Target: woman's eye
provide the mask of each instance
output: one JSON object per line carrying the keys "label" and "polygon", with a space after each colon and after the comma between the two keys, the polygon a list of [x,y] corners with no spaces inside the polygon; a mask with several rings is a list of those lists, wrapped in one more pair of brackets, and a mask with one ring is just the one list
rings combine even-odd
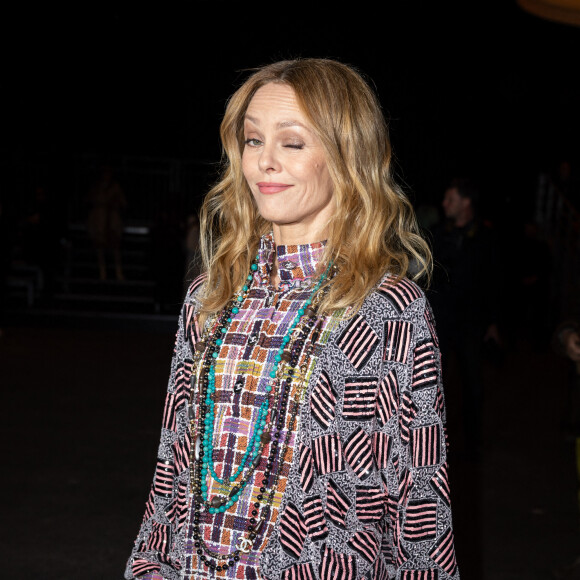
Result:
{"label": "woman's eye", "polygon": [[244,143],[245,145],[251,147],[257,147],[261,145],[262,143],[261,141],[255,138],[249,138],[244,141]]}
{"label": "woman's eye", "polygon": [[303,149],[304,145],[303,143],[291,143],[284,145],[286,148],[299,149],[297,150]]}

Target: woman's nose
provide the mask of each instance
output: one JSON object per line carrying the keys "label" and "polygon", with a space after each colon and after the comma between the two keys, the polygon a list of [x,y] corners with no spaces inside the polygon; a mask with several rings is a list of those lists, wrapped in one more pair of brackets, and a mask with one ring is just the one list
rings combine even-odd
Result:
{"label": "woman's nose", "polygon": [[265,145],[262,150],[259,158],[258,163],[260,170],[266,172],[278,171],[280,165],[275,152],[274,148]]}

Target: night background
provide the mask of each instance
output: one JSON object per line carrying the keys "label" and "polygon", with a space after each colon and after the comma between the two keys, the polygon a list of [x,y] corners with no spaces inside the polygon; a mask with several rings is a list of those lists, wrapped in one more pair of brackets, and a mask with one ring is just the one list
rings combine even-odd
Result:
{"label": "night background", "polygon": [[[451,4],[404,7],[385,6],[385,14],[369,16],[370,4],[352,13],[323,5],[295,5],[285,10],[258,3],[250,10],[238,6],[228,8],[201,1],[192,13],[160,9],[79,9],[20,14],[4,24],[13,43],[5,72],[5,159],[18,164],[32,155],[55,162],[76,155],[167,157],[212,164],[221,156],[217,129],[228,97],[242,80],[246,69],[283,58],[314,56],[336,58],[357,67],[374,82],[390,126],[400,177],[418,199],[438,199],[450,176],[458,172],[478,175],[489,187],[489,197],[500,200],[533,190],[538,171],[552,168],[563,157],[578,157],[579,77],[577,70],[579,39],[578,28],[544,20],[524,12],[513,2],[455,6]],[[66,183],[66,174],[53,179]]]}
{"label": "night background", "polygon": [[[528,319],[503,315],[504,345],[486,359],[486,448],[480,462],[450,461],[457,555],[463,579],[552,578],[556,568],[571,563],[580,553],[573,443],[563,426],[571,367],[551,347],[552,332],[577,304],[580,271],[578,167],[580,156],[580,27],[545,20],[526,12],[515,3],[396,3],[344,5],[306,2],[283,5],[197,2],[188,9],[90,6],[8,9],[3,19],[3,101],[0,235],[3,283],[0,298],[0,383],[7,406],[1,432],[5,444],[1,541],[4,573],[20,578],[121,578],[141,517],[154,468],[164,397],[180,303],[189,277],[187,230],[208,187],[216,178],[220,158],[219,125],[227,100],[252,67],[291,57],[330,57],[354,66],[374,84],[389,123],[397,177],[417,209],[438,213],[448,181],[457,176],[471,176],[482,185],[482,216],[501,242],[501,274],[510,284],[505,294],[517,300],[526,224],[535,224],[535,242],[547,252],[535,267],[550,274],[546,291]],[[111,167],[126,197],[122,248],[124,280],[116,280],[109,256],[107,280],[99,280],[96,259],[87,237],[88,193],[103,163]],[[562,161],[572,168],[565,197],[559,189]],[[453,409],[454,375],[450,373],[446,398]]]}

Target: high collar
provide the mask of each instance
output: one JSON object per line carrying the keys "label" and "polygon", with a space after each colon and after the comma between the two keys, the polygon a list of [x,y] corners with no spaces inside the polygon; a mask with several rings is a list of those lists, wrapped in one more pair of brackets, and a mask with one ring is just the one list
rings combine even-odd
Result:
{"label": "high collar", "polygon": [[316,273],[316,267],[322,256],[327,241],[293,245],[275,245],[272,233],[262,236],[258,253],[258,273],[261,284],[269,284],[270,276],[276,258],[278,266],[278,272],[281,287],[285,288],[295,286],[309,285],[311,279]]}

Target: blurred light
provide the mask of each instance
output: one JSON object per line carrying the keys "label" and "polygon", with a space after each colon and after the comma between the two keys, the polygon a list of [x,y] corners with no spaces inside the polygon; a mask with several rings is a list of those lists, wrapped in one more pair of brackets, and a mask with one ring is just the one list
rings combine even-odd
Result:
{"label": "blurred light", "polygon": [[517,0],[517,4],[526,11],[538,17],[557,22],[576,26],[580,26],[580,0]]}

